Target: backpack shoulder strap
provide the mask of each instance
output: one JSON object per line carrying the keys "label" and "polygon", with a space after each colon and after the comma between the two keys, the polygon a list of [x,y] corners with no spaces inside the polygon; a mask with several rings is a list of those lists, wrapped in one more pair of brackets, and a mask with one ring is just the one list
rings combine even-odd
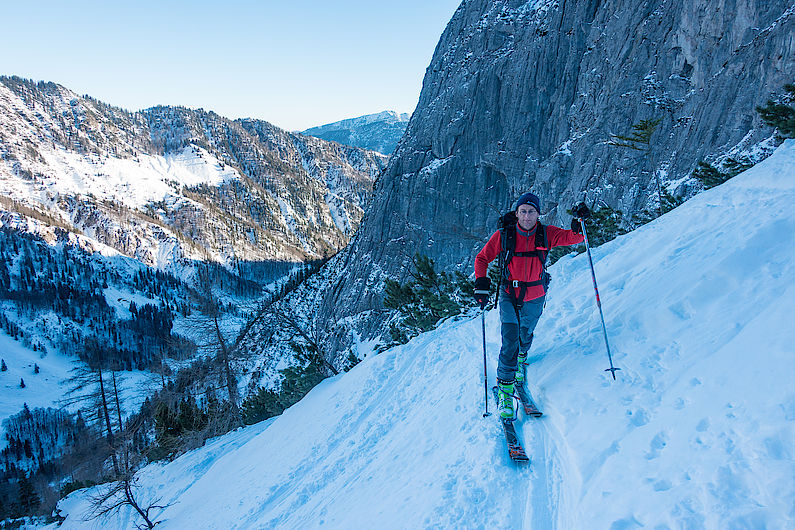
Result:
{"label": "backpack shoulder strap", "polygon": [[502,250],[500,255],[501,261],[501,273],[505,276],[508,265],[515,254],[516,242],[516,225],[509,225],[500,229]]}
{"label": "backpack shoulder strap", "polygon": [[536,249],[544,249],[539,251],[539,257],[542,262],[542,266],[546,264],[546,260],[549,252],[549,244],[547,236],[547,227],[539,222],[537,228],[535,236],[535,245]]}

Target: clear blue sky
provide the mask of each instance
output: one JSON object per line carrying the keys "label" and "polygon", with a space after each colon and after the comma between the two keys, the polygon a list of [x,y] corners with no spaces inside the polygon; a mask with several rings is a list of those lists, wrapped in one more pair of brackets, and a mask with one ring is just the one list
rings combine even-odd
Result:
{"label": "clear blue sky", "polygon": [[137,110],[160,104],[203,108],[231,118],[248,117],[263,119],[290,131],[384,110],[412,112],[417,102],[423,77],[441,33],[461,0],[408,0],[384,2],[359,0],[161,1],[20,0],[4,2],[0,8],[0,73],[59,83],[72,90],[130,110]]}

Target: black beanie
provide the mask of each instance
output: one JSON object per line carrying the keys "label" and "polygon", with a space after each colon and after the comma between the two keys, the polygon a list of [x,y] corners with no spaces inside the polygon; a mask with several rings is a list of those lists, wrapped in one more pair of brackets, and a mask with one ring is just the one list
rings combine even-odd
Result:
{"label": "black beanie", "polygon": [[525,204],[529,204],[537,210],[540,215],[541,213],[540,200],[538,196],[530,192],[529,192],[522,195],[518,200],[514,209],[514,210],[518,210],[519,206]]}

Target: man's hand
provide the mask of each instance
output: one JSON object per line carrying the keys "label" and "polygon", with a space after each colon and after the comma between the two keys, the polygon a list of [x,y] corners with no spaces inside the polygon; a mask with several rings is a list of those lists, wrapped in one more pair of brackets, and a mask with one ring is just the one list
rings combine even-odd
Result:
{"label": "man's hand", "polygon": [[491,281],[489,277],[481,277],[475,279],[475,283],[474,296],[476,300],[480,305],[480,309],[484,309],[488,301],[490,293],[489,293],[491,286]]}

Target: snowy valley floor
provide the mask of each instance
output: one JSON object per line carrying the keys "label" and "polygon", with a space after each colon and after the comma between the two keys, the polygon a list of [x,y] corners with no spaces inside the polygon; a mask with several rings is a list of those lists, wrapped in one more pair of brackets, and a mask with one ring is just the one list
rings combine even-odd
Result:
{"label": "snowy valley floor", "polygon": [[[795,528],[795,354],[795,141],[788,141],[770,158],[718,188],[703,193],[660,219],[594,250],[594,258],[618,379],[611,380],[586,257],[564,258],[552,268],[553,282],[547,306],[538,328],[528,371],[529,387],[546,416],[538,420],[520,418],[517,426],[532,463],[516,466],[507,457],[496,417],[484,418],[480,317],[451,321],[401,347],[368,358],[350,372],[326,381],[279,417],[219,438],[169,464],[150,465],[141,472],[141,496],[170,506],[154,516],[163,528],[432,528],[622,529],[643,528]],[[100,521],[84,522],[86,492],[76,492],[59,505],[67,520],[61,528],[131,528],[138,521],[130,510]],[[499,343],[497,312],[486,314],[489,376],[493,380]]]}

